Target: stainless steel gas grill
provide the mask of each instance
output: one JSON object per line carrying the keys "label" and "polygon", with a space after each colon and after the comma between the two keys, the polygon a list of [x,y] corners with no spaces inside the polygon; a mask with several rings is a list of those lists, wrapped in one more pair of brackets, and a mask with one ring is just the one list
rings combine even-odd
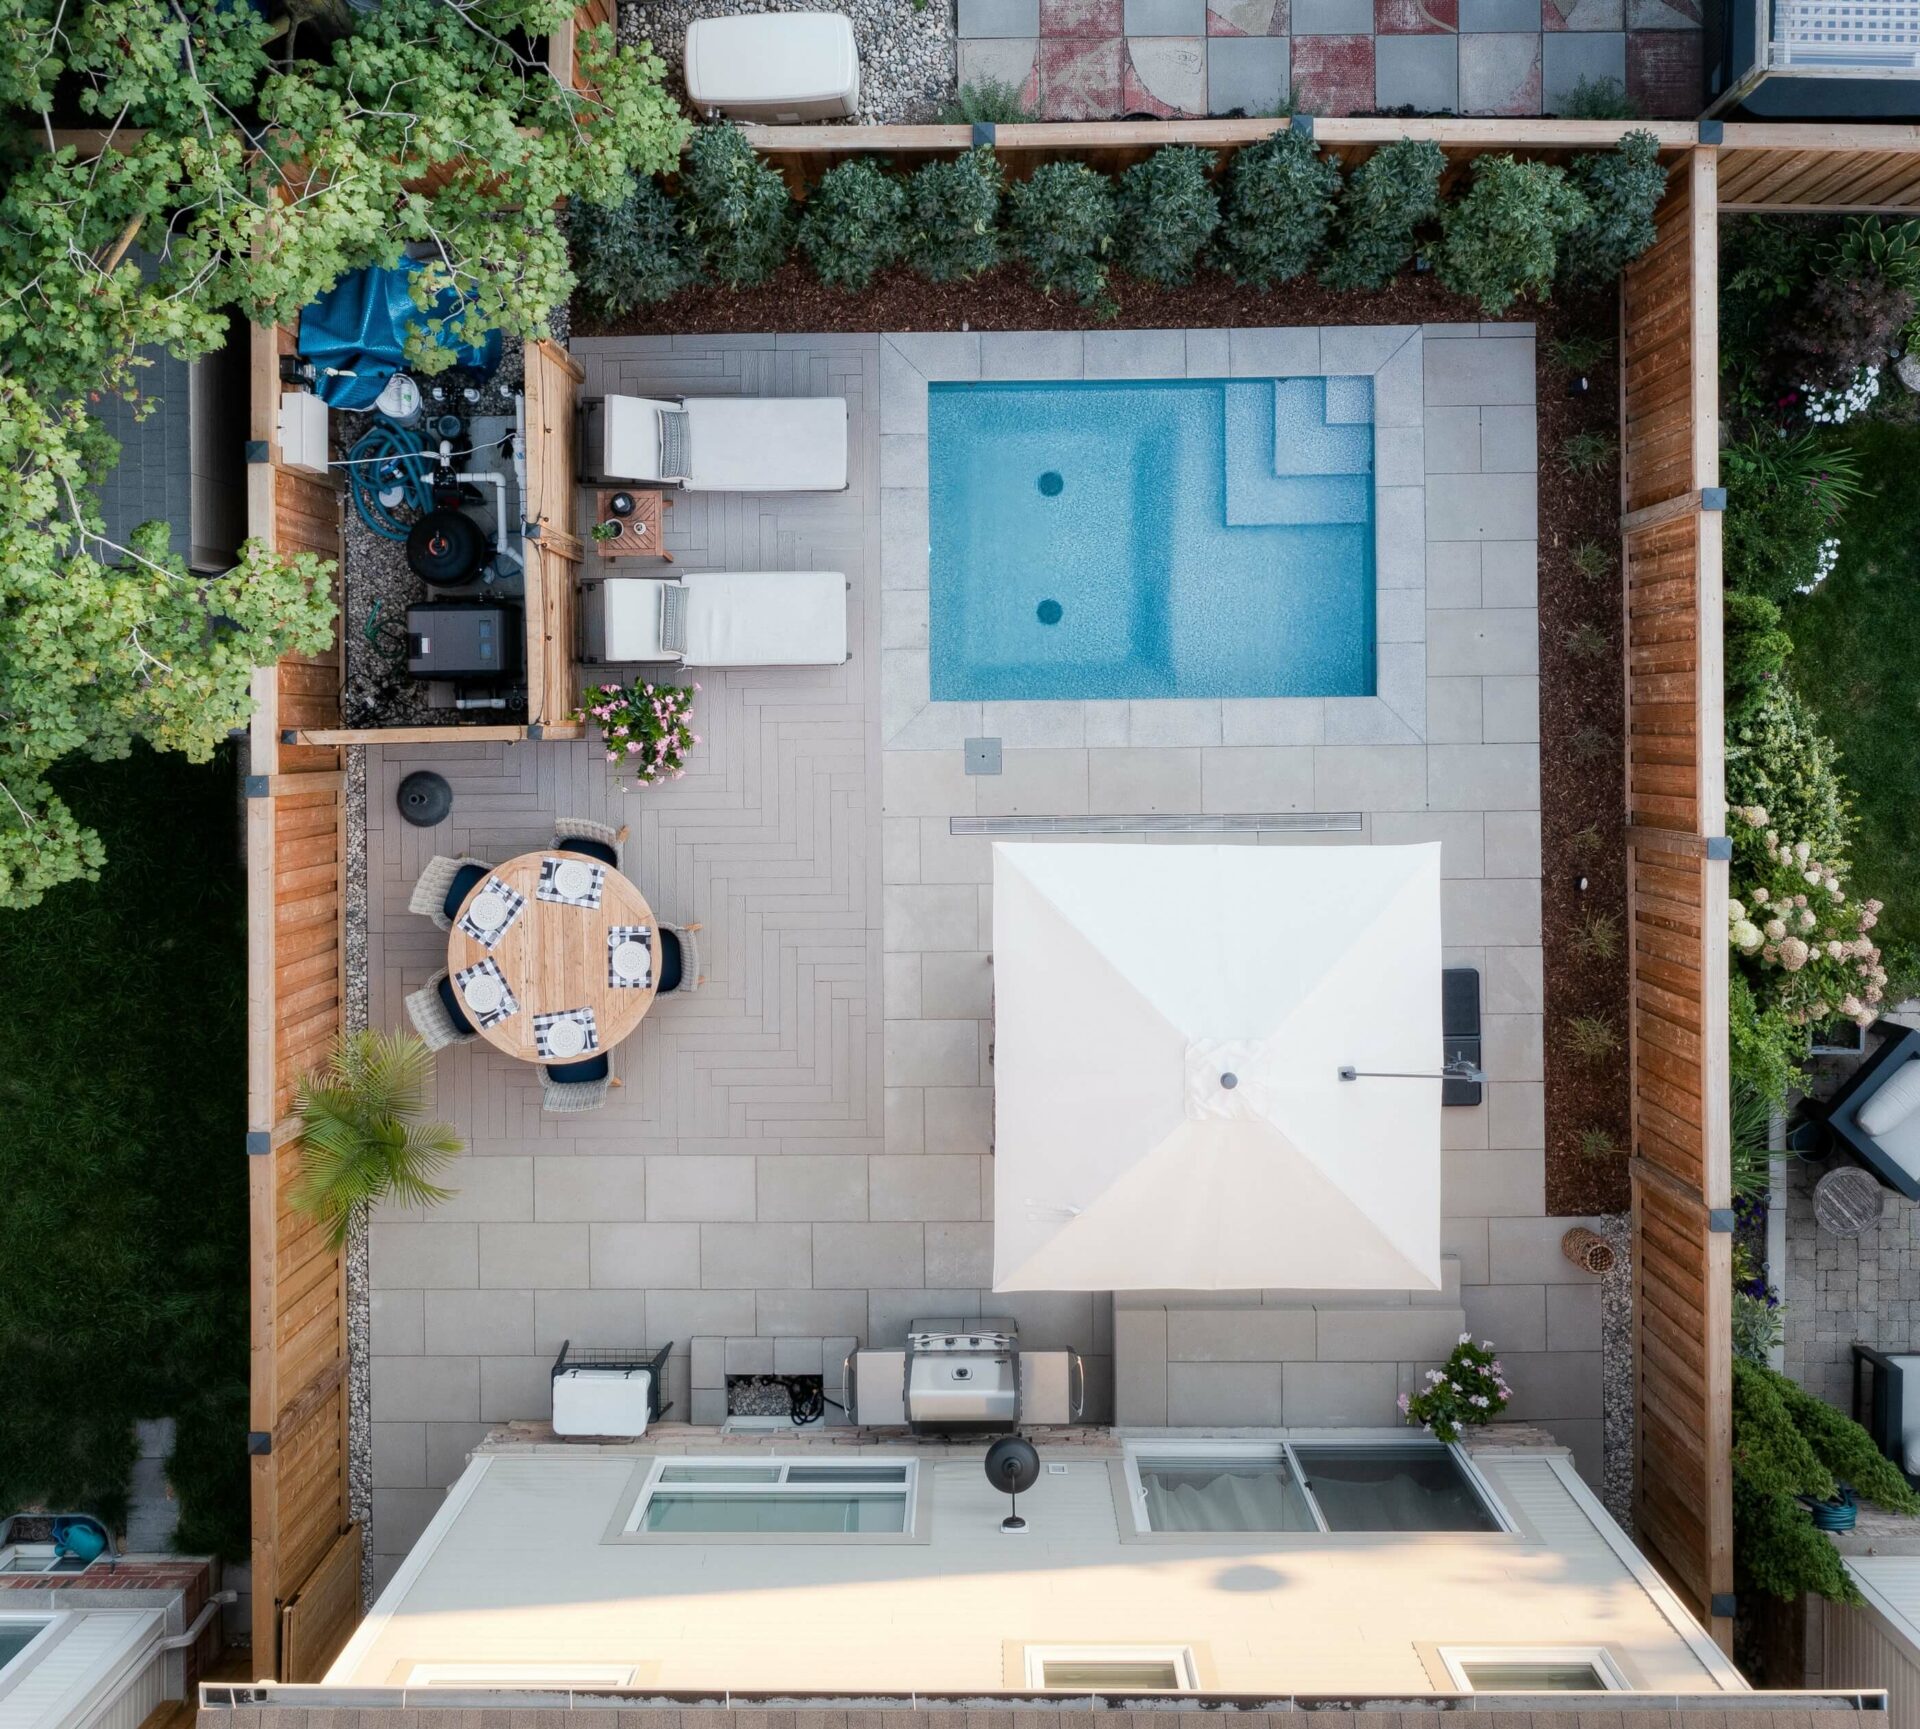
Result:
{"label": "stainless steel gas grill", "polygon": [[1016,1323],[1010,1319],[951,1319],[915,1320],[910,1326],[905,1361],[905,1397],[908,1428],[921,1434],[1000,1433],[1015,1429],[1020,1419],[1020,1363]]}

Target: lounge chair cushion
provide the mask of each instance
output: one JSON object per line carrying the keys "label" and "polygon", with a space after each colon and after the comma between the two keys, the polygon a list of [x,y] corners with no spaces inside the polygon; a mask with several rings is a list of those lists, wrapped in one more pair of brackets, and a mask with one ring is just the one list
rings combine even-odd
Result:
{"label": "lounge chair cushion", "polygon": [[1908,1058],[1891,1078],[1885,1081],[1857,1110],[1856,1121],[1861,1131],[1877,1140],[1882,1139],[1900,1127],[1920,1108],[1920,1058]]}
{"label": "lounge chair cushion", "polygon": [[457,919],[465,899],[489,873],[487,868],[471,864],[461,865],[454,877],[443,906],[444,915],[451,921]]}
{"label": "lounge chair cushion", "polygon": [[681,982],[683,971],[682,949],[676,934],[669,929],[661,928],[658,933],[661,951],[661,970],[656,994],[664,994],[677,989]]}

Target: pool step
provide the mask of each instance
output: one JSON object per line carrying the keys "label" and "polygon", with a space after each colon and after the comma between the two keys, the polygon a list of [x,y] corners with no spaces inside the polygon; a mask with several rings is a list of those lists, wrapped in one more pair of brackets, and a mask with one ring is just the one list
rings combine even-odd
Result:
{"label": "pool step", "polygon": [[[1229,526],[1360,523],[1367,521],[1371,488],[1371,422],[1327,425],[1329,381],[1317,378],[1229,382],[1225,387],[1226,521]],[[1357,392],[1336,390],[1334,407],[1352,413]],[[1335,385],[1358,384],[1365,391],[1370,414],[1370,380],[1334,380]]]}

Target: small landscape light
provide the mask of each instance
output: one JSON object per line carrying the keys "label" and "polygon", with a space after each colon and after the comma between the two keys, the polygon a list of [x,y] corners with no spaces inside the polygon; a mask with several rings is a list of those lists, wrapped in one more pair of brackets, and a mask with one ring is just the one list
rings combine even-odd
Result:
{"label": "small landscape light", "polygon": [[1574,398],[1583,397],[1591,391],[1591,381],[1585,373],[1578,373],[1569,379],[1567,389],[1568,396]]}
{"label": "small landscape light", "polygon": [[1587,875],[1581,874],[1574,879],[1574,885],[1577,892],[1584,895],[1589,890],[1589,879]]}

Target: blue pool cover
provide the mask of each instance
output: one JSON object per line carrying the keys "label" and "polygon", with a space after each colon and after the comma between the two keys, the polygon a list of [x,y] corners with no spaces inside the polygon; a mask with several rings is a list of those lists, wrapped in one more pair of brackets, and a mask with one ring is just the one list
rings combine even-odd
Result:
{"label": "blue pool cover", "polygon": [[928,397],[932,697],[938,701],[1367,695],[1375,691],[1371,380],[1340,376],[1241,380],[932,384]]}

